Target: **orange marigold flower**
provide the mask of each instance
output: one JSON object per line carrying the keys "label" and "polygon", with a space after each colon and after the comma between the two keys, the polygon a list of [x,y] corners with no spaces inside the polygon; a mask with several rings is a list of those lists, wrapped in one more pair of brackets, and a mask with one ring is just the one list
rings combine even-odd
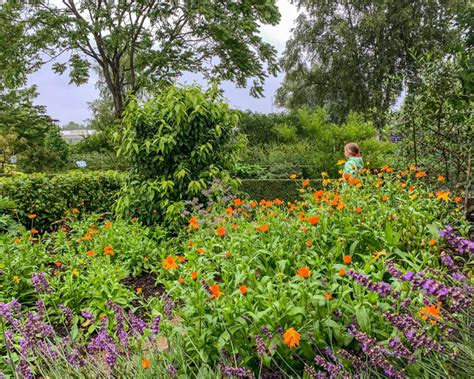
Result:
{"label": "orange marigold flower", "polygon": [[184,278],[180,277],[179,276],[178,281],[181,285],[182,284],[184,283]]}
{"label": "orange marigold flower", "polygon": [[435,324],[437,319],[439,321],[443,320],[442,316],[440,314],[440,306],[430,305],[431,306],[426,306],[418,312],[418,315],[425,321],[429,319],[430,323]]}
{"label": "orange marigold flower", "polygon": [[86,233],[84,237],[83,238],[83,239],[88,241],[91,240],[92,236],[90,235],[92,234]]}
{"label": "orange marigold flower", "polygon": [[412,171],[416,171],[417,169],[418,168],[414,165],[408,165],[409,170]]}
{"label": "orange marigold flower", "polygon": [[203,255],[201,254],[205,254],[205,250],[202,248],[197,248],[197,250],[198,254]]}
{"label": "orange marigold flower", "polygon": [[325,299],[329,300],[333,298],[333,295],[330,293],[326,293],[323,295]]}
{"label": "orange marigold flower", "polygon": [[315,191],[313,194],[313,196],[316,200],[316,198],[321,198],[324,194],[324,190],[317,190],[319,191]]}
{"label": "orange marigold flower", "polygon": [[86,253],[87,256],[91,257],[95,255],[95,251],[93,250],[88,250]]}
{"label": "orange marigold flower", "polygon": [[114,255],[114,253],[113,246],[109,245],[108,245],[104,247],[104,254],[107,255]]}
{"label": "orange marigold flower", "polygon": [[193,281],[196,281],[198,277],[198,273],[196,272],[191,272],[191,276]]}
{"label": "orange marigold flower", "polygon": [[432,239],[431,238],[429,242],[430,246],[434,246],[436,244],[436,240]]}
{"label": "orange marigold flower", "polygon": [[107,221],[104,225],[105,228],[107,229],[111,229],[113,225],[111,221]]}
{"label": "orange marigold flower", "polygon": [[16,237],[15,240],[15,244],[19,244],[21,241],[22,240],[18,237]]}
{"label": "orange marigold flower", "polygon": [[407,185],[407,184],[403,182],[399,184],[401,185],[400,186],[402,189],[406,187]]}
{"label": "orange marigold flower", "polygon": [[131,220],[132,223],[137,222],[138,218],[136,217],[132,217]]}
{"label": "orange marigold flower", "polygon": [[151,360],[146,358],[141,361],[141,366],[142,364],[143,369],[149,369],[151,366]]}
{"label": "orange marigold flower", "polygon": [[352,257],[348,255],[345,255],[343,258],[344,263],[346,264],[350,264],[352,261]]}
{"label": "orange marigold flower", "polygon": [[174,269],[178,267],[178,265],[175,260],[172,256],[169,256],[165,259],[163,259],[162,264],[165,269],[168,270]]}
{"label": "orange marigold flower", "polygon": [[461,196],[457,196],[454,198],[456,202],[462,202],[462,200],[463,200]]}
{"label": "orange marigold flower", "polygon": [[449,191],[438,191],[436,194],[438,200],[441,200],[446,202],[447,203],[451,201],[449,197],[450,193]]}
{"label": "orange marigold flower", "polygon": [[211,293],[211,299],[214,299],[219,297],[223,295],[224,295],[224,293],[220,291],[218,284],[213,284],[209,289]]}
{"label": "orange marigold flower", "polygon": [[309,186],[310,184],[310,180],[308,179],[306,179],[302,181],[302,185],[305,186]]}
{"label": "orange marigold flower", "polygon": [[142,293],[143,289],[142,287],[137,287],[135,290],[137,294],[138,294]]}
{"label": "orange marigold flower", "polygon": [[185,256],[180,256],[177,258],[180,263],[186,262],[184,261],[186,260]]}
{"label": "orange marigold flower", "polygon": [[237,230],[238,228],[238,224],[232,224],[232,228],[233,230]]}
{"label": "orange marigold flower", "polygon": [[226,235],[226,231],[225,227],[221,227],[223,226],[216,228],[216,234],[220,237],[224,237]]}
{"label": "orange marigold flower", "polygon": [[277,198],[273,200],[274,204],[278,205],[278,206],[283,204],[283,201],[278,198]]}
{"label": "orange marigold flower", "polygon": [[74,208],[73,207],[72,212],[76,214],[79,213],[79,209],[78,208]]}
{"label": "orange marigold flower", "polygon": [[227,209],[226,207],[226,213],[230,216],[232,216],[234,212],[234,209],[232,207],[228,207]]}
{"label": "orange marigold flower", "polygon": [[258,205],[257,204],[255,201],[251,201],[253,202],[250,202],[250,206],[253,208],[254,208]]}
{"label": "orange marigold flower", "polygon": [[297,175],[295,174],[291,175],[290,174],[290,179],[296,179],[297,177]]}
{"label": "orange marigold flower", "polygon": [[299,346],[300,340],[300,334],[292,327],[291,327],[284,332],[283,337],[284,344],[291,348]]}
{"label": "orange marigold flower", "polygon": [[197,229],[199,228],[199,224],[197,218],[194,216],[189,219],[189,227],[192,229]]}
{"label": "orange marigold flower", "polygon": [[309,278],[311,274],[309,267],[305,266],[300,268],[299,268],[297,272],[297,276],[299,276],[303,278]]}
{"label": "orange marigold flower", "polygon": [[343,268],[342,267],[339,271],[339,275],[342,276],[344,276],[346,274],[346,270]]}
{"label": "orange marigold flower", "polygon": [[226,251],[225,255],[228,259],[229,257],[230,259],[231,255],[230,251]]}
{"label": "orange marigold flower", "polygon": [[437,180],[441,182],[445,181],[445,177],[443,176],[438,176]]}
{"label": "orange marigold flower", "polygon": [[358,207],[356,209],[355,207],[355,212],[359,214],[362,213],[362,208]]}
{"label": "orange marigold flower", "polygon": [[269,226],[266,224],[262,225],[258,226],[257,225],[256,230],[261,232],[263,233],[267,233],[269,230]]}
{"label": "orange marigold flower", "polygon": [[427,174],[423,171],[419,171],[421,172],[417,172],[415,175],[416,178],[421,178],[426,176]]}
{"label": "orange marigold flower", "polygon": [[408,190],[409,192],[413,192],[415,188],[413,187],[415,186],[410,186]]}
{"label": "orange marigold flower", "polygon": [[242,285],[239,287],[241,294],[245,296],[247,293],[247,287],[244,285]]}
{"label": "orange marigold flower", "polygon": [[26,215],[28,216],[27,217],[30,219],[34,219],[38,216],[36,214],[30,213]]}
{"label": "orange marigold flower", "polygon": [[31,234],[37,234],[40,232],[36,229],[35,228],[31,229]]}
{"label": "orange marigold flower", "polygon": [[312,225],[314,225],[318,224],[319,220],[320,220],[320,216],[312,216],[308,218],[308,222]]}
{"label": "orange marigold flower", "polygon": [[311,247],[312,245],[312,241],[308,240],[305,242],[305,244],[307,247]]}
{"label": "orange marigold flower", "polygon": [[238,198],[237,198],[233,200],[234,205],[238,207],[240,207],[241,206],[243,202],[242,199]]}
{"label": "orange marigold flower", "polygon": [[54,263],[56,267],[61,267],[62,265],[63,264],[59,261],[58,261]]}
{"label": "orange marigold flower", "polygon": [[387,201],[388,199],[389,198],[385,195],[382,195],[381,198],[382,201]]}
{"label": "orange marigold flower", "polygon": [[299,219],[300,221],[304,221],[306,217],[305,213],[304,212],[300,212],[299,215]]}
{"label": "orange marigold flower", "polygon": [[187,245],[189,246],[187,247],[193,247],[194,246],[194,242],[190,241],[189,241]]}

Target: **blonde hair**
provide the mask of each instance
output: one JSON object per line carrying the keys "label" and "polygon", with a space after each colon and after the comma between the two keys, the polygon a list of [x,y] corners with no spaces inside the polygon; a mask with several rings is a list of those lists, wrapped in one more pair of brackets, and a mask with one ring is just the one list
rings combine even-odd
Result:
{"label": "blonde hair", "polygon": [[355,143],[349,143],[347,144],[346,144],[344,149],[351,153],[351,155],[357,157],[355,156],[360,156],[360,150],[359,146]]}

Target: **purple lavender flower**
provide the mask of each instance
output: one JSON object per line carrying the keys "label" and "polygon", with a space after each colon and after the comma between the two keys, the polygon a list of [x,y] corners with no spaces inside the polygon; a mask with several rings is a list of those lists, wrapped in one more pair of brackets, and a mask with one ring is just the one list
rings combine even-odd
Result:
{"label": "purple lavender flower", "polygon": [[376,292],[382,297],[388,297],[391,293],[391,288],[390,284],[382,281],[377,283],[369,279],[366,275],[349,270],[348,273],[353,279],[371,291]]}
{"label": "purple lavender flower", "polygon": [[460,272],[454,272],[449,275],[455,280],[458,281],[463,282],[467,280],[467,277],[463,274]]}
{"label": "purple lavender flower", "polygon": [[319,366],[326,370],[329,374],[329,378],[334,378],[338,376],[342,368],[339,366],[331,363],[319,355],[314,356],[314,362]]}
{"label": "purple lavender flower", "polygon": [[324,373],[317,371],[311,366],[305,363],[304,365],[304,369],[307,374],[312,378],[318,379],[322,379],[328,377]]}
{"label": "purple lavender flower", "polygon": [[30,369],[28,364],[27,361],[22,358],[16,368],[16,371],[19,372],[24,379],[33,379],[34,377],[34,375]]}
{"label": "purple lavender flower", "polygon": [[266,337],[267,338],[270,340],[274,339],[272,334],[268,328],[269,327],[263,326],[261,329],[261,331]]}
{"label": "purple lavender flower", "polygon": [[61,304],[58,306],[61,311],[62,311],[66,318],[67,323],[70,324],[72,323],[74,316],[72,310],[68,307],[63,304]]}
{"label": "purple lavender flower", "polygon": [[222,367],[222,371],[226,374],[230,376],[234,376],[240,378],[254,378],[254,376],[253,372],[247,369],[243,368],[236,368],[224,365]]}
{"label": "purple lavender flower", "polygon": [[160,331],[161,315],[158,315],[153,321],[152,327],[151,328],[153,332],[155,335],[159,334]]}
{"label": "purple lavender flower", "polygon": [[93,321],[94,318],[92,314],[87,310],[83,310],[81,314],[84,318],[88,320]]}
{"label": "purple lavender flower", "polygon": [[175,377],[177,375],[178,371],[177,369],[170,364],[170,365],[167,366],[167,371],[170,376],[171,377]]}
{"label": "purple lavender flower", "polygon": [[441,258],[440,260],[443,265],[449,268],[453,267],[454,266],[454,262],[452,258],[448,254],[443,251],[441,254]]}
{"label": "purple lavender flower", "polygon": [[259,356],[263,357],[267,355],[270,355],[270,353],[263,340],[259,335],[255,336],[256,350]]}
{"label": "purple lavender flower", "polygon": [[399,359],[405,358],[410,360],[409,361],[410,363],[414,362],[415,358],[410,350],[404,346],[398,337],[394,337],[394,338],[389,339],[388,344],[391,349],[391,351],[392,355]]}
{"label": "purple lavender flower", "polygon": [[363,371],[361,372],[367,371],[367,364],[361,359],[357,356],[352,354],[346,350],[342,349],[341,348],[338,352],[341,357],[346,360],[350,362],[351,362],[352,366],[359,371]]}
{"label": "purple lavender flower", "polygon": [[34,288],[37,293],[49,293],[53,292],[49,284],[44,275],[44,273],[40,272],[41,273],[34,274],[32,277],[32,284]]}
{"label": "purple lavender flower", "polygon": [[169,321],[170,319],[171,321],[171,313],[174,308],[174,304],[170,297],[164,292],[162,296],[165,302],[165,306],[164,311],[165,315]]}

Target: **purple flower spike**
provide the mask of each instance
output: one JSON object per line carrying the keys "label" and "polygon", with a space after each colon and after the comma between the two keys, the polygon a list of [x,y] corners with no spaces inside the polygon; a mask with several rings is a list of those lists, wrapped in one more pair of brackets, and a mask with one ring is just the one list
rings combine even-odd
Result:
{"label": "purple flower spike", "polygon": [[32,276],[32,284],[34,288],[37,293],[50,293],[53,291],[52,290],[49,284],[44,275],[44,273],[37,273]]}

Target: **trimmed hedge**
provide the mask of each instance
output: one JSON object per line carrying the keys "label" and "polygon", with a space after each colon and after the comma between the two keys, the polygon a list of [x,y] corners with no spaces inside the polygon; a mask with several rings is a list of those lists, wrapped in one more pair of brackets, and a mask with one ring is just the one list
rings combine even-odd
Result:
{"label": "trimmed hedge", "polygon": [[116,199],[117,194],[127,174],[110,171],[83,172],[77,171],[72,171],[67,173],[54,175],[36,174],[0,178],[0,196],[5,197],[15,202],[17,208],[13,211],[21,223],[31,226],[31,220],[26,216],[31,213],[36,215],[35,225],[47,226],[65,216],[65,212],[75,210],[79,215],[83,214],[107,212],[111,211],[112,206]]}
{"label": "trimmed hedge", "polygon": [[[240,190],[248,194],[251,199],[258,200],[266,199],[267,200],[272,200],[276,198],[286,201],[295,201],[300,195],[298,186],[297,185],[298,181],[289,179],[246,179],[241,181],[241,185]],[[317,179],[311,181],[312,187],[317,188],[319,184],[323,184],[321,180]]]}

